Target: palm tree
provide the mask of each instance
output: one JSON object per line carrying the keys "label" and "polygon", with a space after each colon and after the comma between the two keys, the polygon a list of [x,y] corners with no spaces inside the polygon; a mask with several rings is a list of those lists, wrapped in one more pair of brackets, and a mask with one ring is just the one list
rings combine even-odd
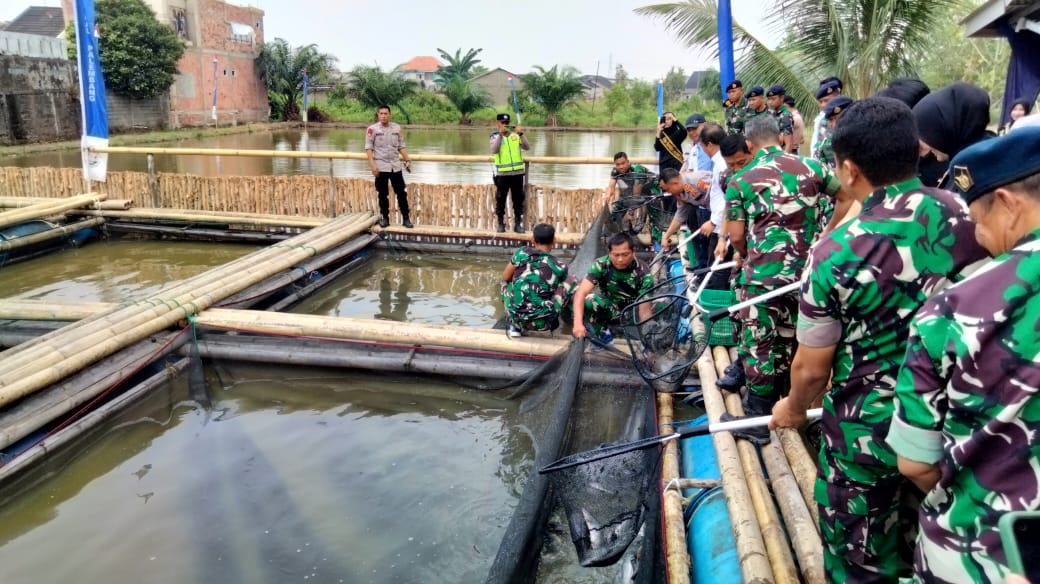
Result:
{"label": "palm tree", "polygon": [[584,94],[584,87],[577,70],[572,67],[565,67],[561,70],[555,65],[547,70],[540,66],[535,66],[536,72],[520,75],[525,91],[533,100],[544,108],[546,113],[546,124],[550,126],[558,125],[558,112],[565,106],[575,101]]}
{"label": "palm tree", "polygon": [[[775,50],[771,50],[734,20],[733,25],[734,50],[739,57],[735,66],[741,79],[763,85],[781,83],[805,116],[816,110],[814,95],[817,80],[833,75],[841,77],[845,83],[845,93],[858,99],[873,94],[894,78],[914,74],[914,59],[926,50],[935,25],[949,7],[960,0],[848,0],[841,2],[813,0],[778,0],[769,10],[766,19],[774,27],[788,30],[787,39]],[[684,0],[686,1],[643,6],[634,12],[664,22],[667,29],[692,48],[705,49],[718,53],[716,0]]]}
{"label": "palm tree", "polygon": [[266,83],[273,116],[284,120],[299,119],[299,107],[297,103],[303,92],[303,75],[305,70],[312,81],[325,81],[337,60],[336,56],[320,52],[315,44],[292,48],[285,39],[277,38],[272,42],[264,43],[256,59],[256,64],[262,80]]}
{"label": "palm tree", "polygon": [[483,88],[474,85],[468,80],[456,77],[449,80],[443,87],[444,96],[451,102],[460,113],[459,124],[467,124],[471,123],[469,115],[482,108],[492,105],[491,98]]}
{"label": "palm tree", "polygon": [[448,64],[439,67],[436,73],[436,83],[443,88],[450,81],[457,78],[467,80],[471,78],[481,60],[476,57],[483,49],[469,49],[465,55],[461,55],[461,49],[456,49],[454,56],[441,49],[437,49],[442,59]]}
{"label": "palm tree", "polygon": [[415,93],[419,85],[413,80],[406,79],[400,70],[396,68],[389,72],[384,72],[377,66],[356,66],[347,76],[349,95],[364,105],[373,109],[385,104],[397,106],[404,113],[407,123],[411,123],[410,114],[402,106],[401,102]]}

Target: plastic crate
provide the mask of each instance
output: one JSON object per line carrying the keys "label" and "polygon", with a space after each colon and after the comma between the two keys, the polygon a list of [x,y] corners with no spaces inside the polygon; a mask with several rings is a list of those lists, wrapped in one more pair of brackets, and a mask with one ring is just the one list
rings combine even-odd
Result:
{"label": "plastic crate", "polygon": [[[705,310],[704,316],[706,328],[708,324],[707,315],[715,310],[729,307],[736,303],[736,296],[733,290],[722,290],[704,289],[699,298],[699,303]],[[717,321],[711,329],[708,343],[712,346],[734,346],[738,345],[737,336],[737,328],[732,318],[726,317]]]}

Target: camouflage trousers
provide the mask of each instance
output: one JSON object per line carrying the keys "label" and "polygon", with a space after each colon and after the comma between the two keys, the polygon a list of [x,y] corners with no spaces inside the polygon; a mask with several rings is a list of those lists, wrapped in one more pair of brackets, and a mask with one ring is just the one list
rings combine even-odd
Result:
{"label": "camouflage trousers", "polygon": [[[514,284],[504,283],[501,290],[501,297],[507,313],[508,320],[519,329],[529,331],[551,331],[559,328],[561,319],[570,322],[571,318],[571,302],[573,293],[577,286],[577,281],[573,278],[569,278],[558,287],[550,300],[543,300],[537,297],[534,290],[528,285],[522,283],[516,284],[520,289],[514,289]],[[537,299],[538,301],[529,300],[518,302],[517,299]]]}
{"label": "camouflage trousers", "polygon": [[[916,491],[901,477],[880,481],[874,485],[864,485],[828,483],[818,477],[815,488],[819,512],[825,571],[829,582],[840,584],[869,584],[894,583],[911,575],[911,564],[917,527],[917,509],[919,501]],[[871,504],[864,504],[863,492],[869,489]]]}
{"label": "camouflage trousers", "polygon": [[[798,297],[795,292],[741,310],[739,316],[742,328],[738,351],[743,363],[749,393],[772,402],[778,401],[781,391],[786,385],[795,346],[795,320],[798,309]],[[741,293],[741,299],[749,299],[770,291],[758,286],[745,286]]]}
{"label": "camouflage trousers", "polygon": [[603,331],[609,324],[618,322],[621,317],[621,311],[624,307],[613,300],[602,295],[593,293],[586,296],[584,303],[584,316],[585,324],[591,334],[598,336],[602,335]]}

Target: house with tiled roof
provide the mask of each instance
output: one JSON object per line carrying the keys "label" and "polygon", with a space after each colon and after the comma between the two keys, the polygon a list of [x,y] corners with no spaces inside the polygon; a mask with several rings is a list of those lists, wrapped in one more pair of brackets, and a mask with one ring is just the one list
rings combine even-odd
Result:
{"label": "house with tiled roof", "polygon": [[38,35],[53,38],[57,37],[63,33],[65,28],[65,22],[62,7],[33,6],[24,10],[20,15],[3,27],[4,32]]}
{"label": "house with tiled roof", "polygon": [[418,82],[421,88],[432,88],[435,73],[442,64],[436,57],[430,56],[416,56],[398,67],[399,70],[405,73],[405,78],[413,80]]}

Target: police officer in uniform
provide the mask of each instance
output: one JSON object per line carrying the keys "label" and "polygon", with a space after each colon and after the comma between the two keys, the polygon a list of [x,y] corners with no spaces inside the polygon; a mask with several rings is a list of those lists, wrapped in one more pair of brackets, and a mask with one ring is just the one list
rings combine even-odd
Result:
{"label": "police officer in uniform", "polygon": [[369,164],[375,179],[380,215],[379,226],[385,229],[389,224],[389,195],[388,183],[393,186],[402,220],[402,225],[407,228],[414,227],[409,218],[409,210],[406,187],[401,168],[411,172],[410,158],[406,148],[400,126],[396,123],[391,122],[391,108],[383,104],[377,111],[378,122],[366,128],[365,148]]}
{"label": "police officer in uniform", "polygon": [[495,173],[497,230],[500,234],[505,231],[505,208],[507,196],[511,196],[514,219],[514,232],[524,233],[522,218],[524,212],[525,196],[524,188],[525,168],[522,151],[531,149],[521,127],[510,128],[511,116],[507,113],[499,113],[496,118],[498,130],[490,135],[490,152],[494,155]]}

